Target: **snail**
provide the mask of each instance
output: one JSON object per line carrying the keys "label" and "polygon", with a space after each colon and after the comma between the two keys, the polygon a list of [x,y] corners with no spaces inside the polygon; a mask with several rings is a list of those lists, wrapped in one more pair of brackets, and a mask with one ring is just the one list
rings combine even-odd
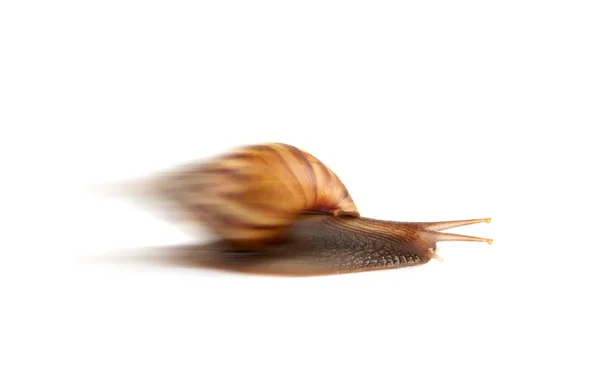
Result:
{"label": "snail", "polygon": [[472,241],[492,243],[491,239],[439,232],[446,229],[477,223],[490,222],[490,218],[436,222],[402,222],[378,220],[362,217],[348,191],[336,174],[314,156],[292,145],[277,143],[242,146],[202,163],[187,164],[157,178],[152,186],[160,196],[176,204],[178,213],[187,215],[187,222],[207,228],[220,239],[210,249],[215,259],[230,265],[252,266],[252,270],[265,271],[279,268],[287,274],[300,275],[334,274],[378,270],[426,264],[432,259],[442,260],[436,253],[436,243],[442,241]]}

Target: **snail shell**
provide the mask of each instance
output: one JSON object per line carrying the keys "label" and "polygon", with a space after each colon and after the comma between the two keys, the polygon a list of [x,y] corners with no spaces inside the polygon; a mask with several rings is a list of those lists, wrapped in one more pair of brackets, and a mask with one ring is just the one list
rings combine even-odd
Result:
{"label": "snail shell", "polygon": [[277,242],[281,235],[293,222],[300,213],[313,212],[339,216],[359,217],[359,213],[347,189],[335,173],[314,156],[291,145],[276,143],[269,143],[238,148],[201,165],[191,165],[176,172],[175,179],[165,185],[165,191],[186,209],[194,220],[201,221],[235,249],[257,249],[269,243]]}

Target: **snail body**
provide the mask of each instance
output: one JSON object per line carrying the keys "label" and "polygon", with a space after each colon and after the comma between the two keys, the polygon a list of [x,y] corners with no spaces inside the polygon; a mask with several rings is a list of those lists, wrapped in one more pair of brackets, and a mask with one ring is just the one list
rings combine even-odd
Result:
{"label": "snail body", "polygon": [[159,178],[155,186],[162,196],[174,202],[192,223],[206,227],[220,239],[215,245],[222,261],[238,263],[243,260],[264,269],[285,265],[289,274],[321,274],[353,272],[409,266],[427,263],[433,258],[440,259],[435,252],[437,241],[483,241],[491,243],[489,239],[439,232],[448,228],[490,221],[483,219],[422,223],[413,223],[377,220],[362,217],[347,189],[337,175],[314,156],[289,144],[268,143],[238,148],[201,164],[189,164]]}

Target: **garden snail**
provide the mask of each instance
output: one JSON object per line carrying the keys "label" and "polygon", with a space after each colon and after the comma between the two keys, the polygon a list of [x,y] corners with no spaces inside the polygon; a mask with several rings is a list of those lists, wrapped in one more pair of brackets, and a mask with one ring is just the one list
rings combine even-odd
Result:
{"label": "garden snail", "polygon": [[377,220],[361,217],[348,191],[337,175],[315,157],[302,150],[287,144],[269,143],[238,148],[201,164],[189,164],[157,179],[154,185],[160,195],[175,203],[193,224],[201,224],[221,239],[213,250],[228,262],[243,261],[254,265],[255,269],[269,269],[274,265],[285,266],[285,273],[305,275],[344,273],[403,267],[427,263],[433,258],[441,260],[436,253],[436,243],[440,241],[472,241],[493,242],[489,239],[439,232],[445,229],[489,221],[490,219],[480,219],[438,222],[398,222]]}

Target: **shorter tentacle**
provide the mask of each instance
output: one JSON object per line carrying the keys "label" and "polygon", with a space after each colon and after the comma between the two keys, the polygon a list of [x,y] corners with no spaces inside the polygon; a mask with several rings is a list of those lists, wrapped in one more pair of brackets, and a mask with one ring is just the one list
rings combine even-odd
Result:
{"label": "shorter tentacle", "polygon": [[439,262],[443,262],[444,260],[443,258],[439,256],[433,248],[429,248],[426,252],[427,256],[431,259],[432,258],[438,260]]}

